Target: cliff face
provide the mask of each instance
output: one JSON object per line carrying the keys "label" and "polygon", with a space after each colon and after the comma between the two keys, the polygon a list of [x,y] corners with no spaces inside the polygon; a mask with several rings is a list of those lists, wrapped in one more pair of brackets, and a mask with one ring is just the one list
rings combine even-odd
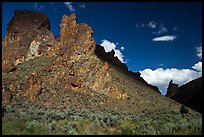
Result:
{"label": "cliff face", "polygon": [[[16,66],[29,60],[38,58],[42,56],[56,57],[45,70],[53,76],[45,80],[46,81],[51,85],[57,85],[60,83],[64,83],[62,88],[78,92],[84,92],[88,90],[92,90],[103,93],[114,98],[122,99],[126,99],[128,96],[127,91],[121,90],[117,88],[117,85],[112,84],[112,78],[108,71],[109,67],[108,62],[101,62],[96,56],[94,52],[96,48],[95,40],[92,37],[92,30],[86,23],[78,24],[77,25],[75,13],[70,16],[64,15],[61,22],[60,27],[60,33],[59,42],[55,39],[50,31],[50,26],[48,18],[44,14],[28,11],[16,11],[12,19],[8,25],[5,39],[3,41],[3,63],[2,68],[3,72],[8,72],[15,71]],[[25,94],[23,94],[33,101],[40,93],[41,86],[43,85],[43,81],[38,80],[39,75],[35,73],[28,77],[24,84],[25,86],[24,90]],[[36,93],[32,93],[37,87]],[[50,90],[55,90],[51,88]]]}
{"label": "cliff face", "polygon": [[[136,73],[128,70],[127,66],[121,62],[117,57],[114,57],[114,51],[106,53],[102,46],[96,45],[96,44],[92,36],[93,30],[85,23],[77,23],[75,13],[69,16],[63,15],[60,27],[60,37],[56,39],[50,31],[50,26],[48,18],[41,13],[28,11],[15,11],[14,15],[8,25],[6,35],[2,43],[3,60],[2,67],[3,74],[2,83],[2,98],[4,104],[12,105],[14,107],[21,107],[15,104],[21,105],[28,102],[35,106],[44,108],[63,109],[69,106],[80,108],[89,107],[94,110],[106,108],[123,111],[122,110],[132,112],[150,110],[154,111],[157,107],[161,108],[173,103],[157,93],[159,92],[158,88],[149,84],[141,77],[139,72]],[[169,109],[179,110],[179,106],[174,104],[167,108]]]}
{"label": "cliff face", "polygon": [[167,92],[165,96],[170,97],[174,96],[177,92],[178,93],[179,90],[178,87],[179,89],[178,84],[173,83],[173,81],[172,79],[169,83],[167,90]]}
{"label": "cliff face", "polygon": [[6,31],[6,35],[2,43],[2,72],[8,72],[12,70],[12,68],[20,63],[22,63],[31,59],[45,55],[47,55],[49,50],[54,46],[57,45],[53,35],[50,31],[50,23],[48,19],[48,17],[43,14],[38,12],[24,11],[15,11],[14,15],[8,25]]}
{"label": "cliff face", "polygon": [[171,81],[170,81],[166,96],[169,97],[174,100],[191,108],[201,113],[202,113],[202,77],[200,77],[200,78],[193,80],[187,83],[186,84],[179,87],[177,86],[179,85],[175,84]]}

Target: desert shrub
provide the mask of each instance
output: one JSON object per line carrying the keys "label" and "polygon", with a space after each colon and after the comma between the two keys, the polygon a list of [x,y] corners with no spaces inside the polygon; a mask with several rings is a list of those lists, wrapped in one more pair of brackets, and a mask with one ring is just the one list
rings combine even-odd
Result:
{"label": "desert shrub", "polygon": [[69,122],[67,125],[63,125],[62,127],[63,131],[62,133],[65,133],[67,135],[77,135],[78,134],[77,130],[78,132],[78,126],[76,122],[71,122],[73,121]]}
{"label": "desert shrub", "polygon": [[102,123],[104,121],[101,121],[96,117],[95,116],[93,122],[98,126],[103,126]]}
{"label": "desert shrub", "polygon": [[24,135],[40,135],[49,134],[49,131],[47,125],[38,121],[34,120],[32,121],[27,121],[26,123],[26,127],[22,133]]}
{"label": "desert shrub", "polygon": [[155,131],[154,127],[149,125],[150,126],[147,126],[145,135],[156,135],[156,129]]}
{"label": "desert shrub", "polygon": [[16,135],[20,134],[20,130],[24,128],[24,124],[26,124],[22,121],[14,120],[10,121],[6,119],[2,119],[2,134],[5,135]]}
{"label": "desert shrub", "polygon": [[133,135],[134,133],[135,128],[134,130],[135,126],[135,124],[130,120],[125,120],[127,119],[123,120],[120,120],[119,123],[120,124],[119,128],[121,132],[122,135]]}
{"label": "desert shrub", "polygon": [[61,135],[69,134],[90,134],[88,135],[96,134],[106,134],[145,135],[153,135],[157,134],[161,135],[194,134],[203,134],[201,129],[202,125],[202,117],[199,115],[192,115],[189,113],[185,115],[178,112],[158,112],[152,114],[150,113],[130,114],[118,112],[116,113],[111,111],[107,112],[92,112],[85,109],[81,109],[80,112],[70,108],[62,112],[51,110],[44,110],[40,108],[26,107],[21,112],[15,111],[15,109],[7,107],[7,111],[10,114],[14,114],[16,118],[25,117],[30,120],[24,121],[22,120],[18,123],[21,123],[18,127],[14,120],[11,127],[12,131],[10,131],[9,122],[6,127],[5,123],[2,128],[4,134],[10,132],[9,134],[63,134]]}
{"label": "desert shrub", "polygon": [[132,128],[128,127],[122,127],[121,130],[121,134],[124,135],[134,135],[134,130]]}
{"label": "desert shrub", "polygon": [[185,107],[186,106],[182,104],[180,110],[181,115],[182,114],[186,114],[189,113],[189,110]]}
{"label": "desert shrub", "polygon": [[36,135],[49,134],[48,128],[43,124],[40,123],[36,121],[32,121],[18,120],[14,120],[16,119],[10,120],[4,119],[2,122],[2,134],[7,135]]}

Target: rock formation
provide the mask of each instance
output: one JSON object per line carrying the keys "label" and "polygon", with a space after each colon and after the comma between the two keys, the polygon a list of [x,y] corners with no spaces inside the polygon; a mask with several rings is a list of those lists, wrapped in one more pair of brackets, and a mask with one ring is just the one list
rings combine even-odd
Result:
{"label": "rock formation", "polygon": [[25,87],[25,92],[24,96],[27,96],[30,101],[34,101],[39,95],[41,91],[41,81],[37,78],[35,73],[34,73],[26,80]]}
{"label": "rock formation", "polygon": [[[170,101],[166,101],[166,98],[159,94],[158,88],[149,84],[141,77],[139,72],[135,72],[129,71],[126,65],[120,62],[118,58],[114,56],[114,51],[106,53],[103,47],[96,44],[92,36],[93,30],[86,23],[77,23],[75,13],[69,16],[63,15],[60,27],[60,35],[56,39],[50,31],[50,26],[48,18],[45,15],[38,12],[24,11],[15,11],[14,15],[8,25],[6,31],[6,35],[2,42],[3,63],[2,64],[2,98],[4,103],[9,103],[14,107],[19,107],[14,103],[22,104],[28,102],[35,106],[42,108],[64,109],[69,106],[73,106],[76,108],[84,108],[84,107],[96,110],[106,109],[122,111],[123,110],[131,112],[150,110],[154,111],[158,106],[161,110],[163,106],[168,106],[168,110],[177,108],[178,112],[180,107],[176,104],[169,106],[169,104],[174,104]],[[160,100],[163,100],[161,104]]]}
{"label": "rock formation", "polygon": [[49,50],[53,46],[57,45],[53,35],[50,31],[50,23],[48,17],[43,14],[39,12],[35,12],[24,10],[26,11],[15,11],[14,15],[9,23],[7,28],[6,31],[6,35],[2,43],[2,72],[8,72],[12,70],[14,66],[15,66],[28,60],[45,55],[47,55]]}
{"label": "rock formation", "polygon": [[121,62],[118,58],[114,56],[115,54],[114,50],[113,50],[110,52],[106,53],[104,48],[102,46],[98,45],[97,45],[95,50],[95,54],[98,55],[96,56],[102,60],[106,61],[112,64],[118,68],[116,69],[120,69],[123,73],[127,74],[130,77],[134,78],[135,80],[139,81],[143,84],[148,86],[156,91],[161,94],[158,88],[158,87],[152,85],[147,83],[142,77],[139,76],[141,75],[140,72],[136,72],[128,71],[128,69],[127,65]]}
{"label": "rock formation", "polygon": [[174,96],[177,92],[178,93],[179,90],[178,87],[179,89],[178,84],[173,83],[173,81],[172,79],[169,83],[167,90],[167,92],[165,96],[170,97]]}
{"label": "rock formation", "polygon": [[[5,39],[3,41],[3,63],[2,68],[3,72],[11,72],[15,66],[26,61],[40,57],[44,55],[49,57],[58,55],[56,59],[53,62],[51,66],[49,66],[47,70],[51,71],[55,76],[54,78],[50,79],[50,84],[58,85],[60,80],[68,83],[63,87],[71,90],[81,92],[85,91],[89,89],[103,93],[119,99],[119,98],[123,99],[128,98],[127,91],[122,91],[116,87],[118,86],[112,84],[112,78],[108,71],[109,67],[108,62],[102,62],[96,57],[94,52],[96,48],[96,44],[92,36],[93,31],[86,23],[77,24],[75,14],[68,16],[64,15],[61,22],[60,27],[60,33],[59,42],[55,40],[55,39],[50,30],[50,26],[48,18],[42,14],[29,11],[15,11],[14,15],[12,19],[8,25]],[[26,87],[26,95],[29,96],[30,100],[34,100],[39,93],[38,93],[40,89],[39,84],[33,76],[25,83]],[[33,88],[37,88],[36,93],[31,93]],[[117,65],[122,63],[116,58],[115,58]],[[61,74],[58,73],[62,70]],[[9,54],[12,53],[12,56]]]}
{"label": "rock formation", "polygon": [[166,96],[169,97],[174,100],[191,108],[201,113],[202,113],[202,77],[200,77],[185,84],[179,87],[178,86],[178,85],[173,83],[172,80],[170,81]]}

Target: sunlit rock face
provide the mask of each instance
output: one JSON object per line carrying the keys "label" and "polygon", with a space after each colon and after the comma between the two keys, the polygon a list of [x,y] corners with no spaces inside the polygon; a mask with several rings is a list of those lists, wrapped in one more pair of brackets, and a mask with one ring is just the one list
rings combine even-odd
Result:
{"label": "sunlit rock face", "polygon": [[14,15],[8,24],[6,31],[6,35],[2,42],[2,71],[5,72],[9,72],[12,67],[31,59],[45,55],[47,55],[49,50],[53,47],[52,46],[56,45],[56,40],[55,40],[53,35],[50,31],[50,23],[48,17],[43,14],[39,12],[35,12],[24,10],[22,11],[15,11]]}
{"label": "sunlit rock face", "polygon": [[[112,83],[112,79],[111,75],[108,70],[109,70],[109,66],[107,62],[102,61],[96,56],[94,52],[96,48],[96,44],[92,36],[93,31],[88,25],[84,23],[78,24],[76,20],[76,16],[77,15],[73,14],[69,16],[64,15],[61,22],[60,27],[60,36],[59,41],[60,45],[57,58],[50,67],[50,72],[55,73],[55,77],[51,80],[53,84],[59,84],[55,82],[60,80],[66,82],[63,88],[71,90],[77,92],[86,92],[87,90],[91,90],[103,93],[114,98],[123,99],[128,98],[127,92],[118,89],[117,86]],[[60,70],[61,74],[59,76],[58,73]]]}
{"label": "sunlit rock face", "polygon": [[[37,72],[35,75],[31,74],[24,82],[23,95],[27,97],[30,101],[34,101],[41,94],[41,85],[45,84],[45,80],[49,90],[56,90],[50,87],[61,85],[62,89],[67,89],[76,92],[84,92],[91,90],[102,93],[117,99],[124,99],[128,98],[128,91],[120,90],[116,84],[113,84],[113,80],[109,70],[109,63],[98,58],[95,52],[96,50],[96,44],[92,36],[93,30],[85,23],[78,24],[76,20],[76,15],[72,14],[69,16],[63,15],[60,27],[60,37],[56,39],[50,31],[50,23],[48,17],[41,13],[23,10],[25,11],[15,11],[14,15],[8,25],[6,31],[6,35],[2,42],[2,50],[3,56],[2,71],[8,73],[17,70],[16,65],[45,56],[50,57],[56,57],[44,71],[49,72],[53,77],[49,77],[43,81],[43,77],[39,82],[40,77]],[[109,58],[112,62],[126,71],[127,71],[127,66],[123,64],[110,52]],[[16,86],[20,88],[20,85]],[[36,89],[35,92],[32,90]]]}

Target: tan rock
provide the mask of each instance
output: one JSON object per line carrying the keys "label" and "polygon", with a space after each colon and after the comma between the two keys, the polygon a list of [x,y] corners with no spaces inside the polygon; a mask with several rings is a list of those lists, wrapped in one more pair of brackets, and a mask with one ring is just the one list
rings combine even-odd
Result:
{"label": "tan rock", "polygon": [[27,98],[31,101],[33,101],[40,95],[41,91],[41,82],[37,76],[36,74],[32,74],[26,81],[25,86],[24,93],[25,91],[24,96],[29,97]]}
{"label": "tan rock", "polygon": [[5,104],[9,103],[11,100],[11,94],[9,93],[10,92],[4,89],[2,89],[2,103]]}

